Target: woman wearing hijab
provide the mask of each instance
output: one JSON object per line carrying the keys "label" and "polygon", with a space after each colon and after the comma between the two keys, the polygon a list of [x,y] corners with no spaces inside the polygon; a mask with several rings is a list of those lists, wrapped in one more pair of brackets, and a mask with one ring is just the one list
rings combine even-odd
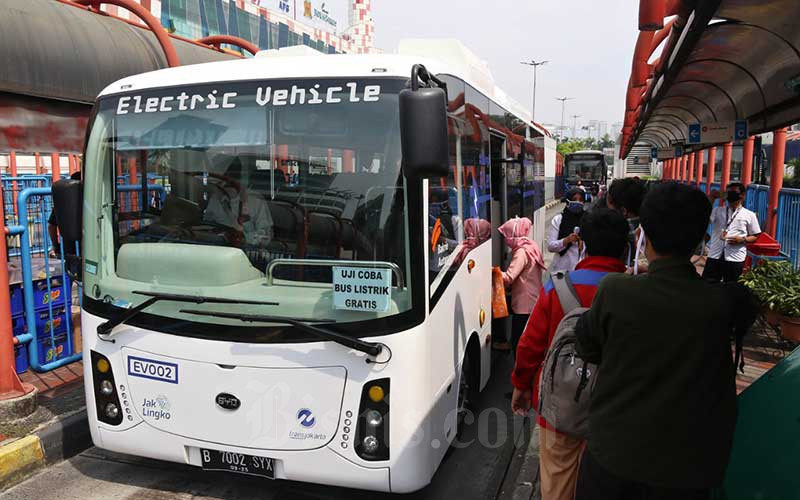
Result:
{"label": "woman wearing hijab", "polygon": [[548,251],[555,253],[550,269],[551,273],[573,271],[584,255],[583,247],[576,229],[580,227],[580,223],[583,216],[586,193],[578,188],[572,188],[565,194],[564,201],[567,204],[562,213],[553,217],[547,236],[547,245]]}
{"label": "woman wearing hijab", "polygon": [[507,270],[503,274],[503,281],[506,289],[511,288],[512,332],[512,346],[507,346],[500,343],[494,347],[501,349],[511,348],[515,349],[524,329],[529,316],[535,304],[542,285],[542,272],[545,266],[541,251],[535,241],[530,239],[529,235],[533,224],[530,219],[517,217],[506,222],[498,229],[512,253],[512,258]]}
{"label": "woman wearing hijab", "polygon": [[464,234],[465,238],[460,251],[454,262],[459,263],[465,259],[467,254],[484,242],[490,239],[491,235],[491,225],[489,221],[478,218],[470,218],[465,221],[464,226]]}

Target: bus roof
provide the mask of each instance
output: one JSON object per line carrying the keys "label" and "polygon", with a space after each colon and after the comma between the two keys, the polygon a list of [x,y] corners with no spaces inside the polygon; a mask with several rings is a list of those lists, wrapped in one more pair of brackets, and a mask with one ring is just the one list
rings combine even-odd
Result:
{"label": "bus roof", "polygon": [[590,154],[603,155],[605,154],[601,151],[597,150],[579,150],[581,151],[576,151],[567,155],[568,156],[575,154]]}
{"label": "bus roof", "polygon": [[303,46],[258,52],[257,57],[168,68],[127,77],[110,84],[100,93],[99,97],[130,91],[206,83],[288,78],[395,77],[409,78],[413,64],[422,64],[434,74],[446,74],[458,77],[522,120],[542,135],[550,135],[547,130],[531,121],[530,112],[496,86],[486,64],[455,40],[426,41],[420,40],[401,41],[400,54],[323,54]]}

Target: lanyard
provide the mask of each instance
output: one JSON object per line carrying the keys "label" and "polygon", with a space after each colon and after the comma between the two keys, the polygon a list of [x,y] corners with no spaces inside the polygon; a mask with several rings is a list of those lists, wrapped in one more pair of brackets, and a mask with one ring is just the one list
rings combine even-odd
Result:
{"label": "lanyard", "polygon": [[727,231],[732,223],[735,219],[742,207],[738,207],[728,219],[724,229],[723,231]]}

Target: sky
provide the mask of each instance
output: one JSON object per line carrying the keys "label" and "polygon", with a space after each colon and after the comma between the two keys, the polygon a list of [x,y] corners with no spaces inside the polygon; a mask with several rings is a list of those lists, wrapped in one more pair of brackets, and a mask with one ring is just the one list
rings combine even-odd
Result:
{"label": "sky", "polygon": [[524,60],[549,60],[548,64],[538,68],[536,122],[559,126],[561,119],[561,104],[555,97],[574,97],[566,105],[565,122],[570,136],[573,122],[572,115],[579,114],[578,127],[590,120],[607,121],[610,125],[623,119],[625,90],[630,72],[633,49],[638,33],[638,0],[426,0],[374,0],[372,4],[372,13],[376,26],[376,46],[387,52],[394,52],[402,38],[456,38],[488,63],[496,85],[529,109],[532,103],[533,69],[519,63]]}

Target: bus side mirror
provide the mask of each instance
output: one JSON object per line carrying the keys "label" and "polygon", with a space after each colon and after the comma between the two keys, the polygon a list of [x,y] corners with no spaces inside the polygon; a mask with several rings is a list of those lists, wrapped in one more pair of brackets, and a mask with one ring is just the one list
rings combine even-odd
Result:
{"label": "bus side mirror", "polygon": [[406,89],[399,93],[399,103],[401,143],[404,173],[408,179],[420,178],[441,177],[449,175],[449,151],[446,100],[446,92],[441,88],[419,88],[415,90]]}
{"label": "bus side mirror", "polygon": [[82,192],[82,182],[77,180],[67,179],[63,179],[56,182],[52,187],[52,193],[54,209],[59,230],[62,236],[66,240],[73,240],[80,241],[82,234],[82,211],[83,207]]}

